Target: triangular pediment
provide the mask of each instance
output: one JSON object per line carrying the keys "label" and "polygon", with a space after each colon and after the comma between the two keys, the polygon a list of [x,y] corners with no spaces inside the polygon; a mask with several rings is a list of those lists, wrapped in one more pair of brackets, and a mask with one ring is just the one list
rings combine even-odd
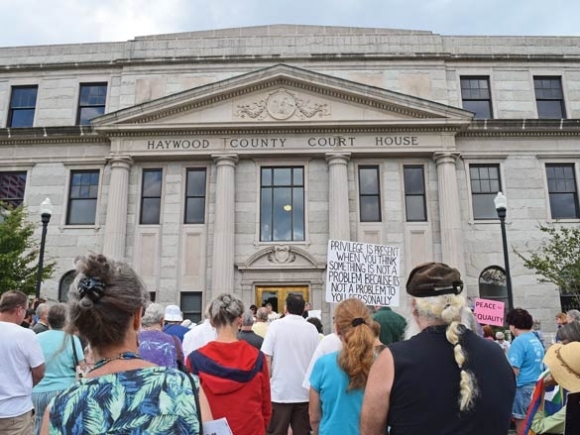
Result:
{"label": "triangular pediment", "polygon": [[105,129],[110,126],[116,130],[134,129],[136,124],[145,129],[154,128],[187,128],[220,127],[254,125],[307,124],[331,125],[339,122],[354,125],[425,124],[454,124],[463,125],[469,123],[473,115],[464,110],[411,96],[283,64],[279,64],[228,79],[195,88],[95,118],[92,123],[95,127]]}

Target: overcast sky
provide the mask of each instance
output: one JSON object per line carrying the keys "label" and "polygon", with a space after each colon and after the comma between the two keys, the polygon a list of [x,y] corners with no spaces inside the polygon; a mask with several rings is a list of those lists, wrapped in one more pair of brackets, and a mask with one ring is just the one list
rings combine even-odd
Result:
{"label": "overcast sky", "polygon": [[427,30],[446,35],[535,35],[580,36],[580,1],[575,0],[319,0],[0,0],[0,46],[10,46],[130,40],[138,36],[212,29],[273,24],[298,24],[393,28],[416,30]]}

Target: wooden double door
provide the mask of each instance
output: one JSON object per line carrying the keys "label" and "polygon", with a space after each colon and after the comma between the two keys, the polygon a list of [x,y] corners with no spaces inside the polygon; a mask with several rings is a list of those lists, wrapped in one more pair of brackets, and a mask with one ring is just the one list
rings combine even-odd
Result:
{"label": "wooden double door", "polygon": [[286,297],[290,294],[300,294],[304,297],[305,301],[309,301],[309,290],[308,286],[260,286],[256,288],[256,304],[260,307],[268,303],[272,303],[273,310],[281,314],[283,314]]}

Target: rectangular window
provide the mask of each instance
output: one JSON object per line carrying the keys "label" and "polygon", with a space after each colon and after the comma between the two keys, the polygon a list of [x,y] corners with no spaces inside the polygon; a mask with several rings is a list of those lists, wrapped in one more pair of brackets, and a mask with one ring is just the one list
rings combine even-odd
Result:
{"label": "rectangular window", "polygon": [[93,83],[89,84],[80,84],[79,105],[77,117],[77,125],[90,125],[90,120],[96,117],[103,115],[105,111],[107,88],[107,83]]}
{"label": "rectangular window", "polygon": [[261,180],[260,241],[303,241],[305,237],[304,206],[304,167],[282,167],[278,168],[264,167],[261,171]]}
{"label": "rectangular window", "polygon": [[497,212],[495,207],[494,200],[498,192],[501,191],[501,186],[499,170],[499,165],[485,165],[470,165],[469,169],[470,171],[471,188],[473,208],[473,213],[474,219],[497,219]]}
{"label": "rectangular window", "polygon": [[561,119],[566,118],[565,108],[562,88],[561,77],[551,77],[535,76],[534,81],[535,93],[537,105],[538,117],[543,118]]}
{"label": "rectangular window", "polygon": [[16,86],[12,88],[8,121],[7,127],[14,128],[20,128],[33,127],[35,111],[37,96],[38,86],[34,85],[35,86]]}
{"label": "rectangular window", "polygon": [[180,306],[182,310],[184,319],[190,319],[193,323],[197,323],[202,320],[202,292],[182,292],[181,297]]}
{"label": "rectangular window", "polygon": [[552,219],[575,219],[580,218],[579,206],[576,184],[574,164],[546,164],[546,169],[551,213]]}
{"label": "rectangular window", "polygon": [[100,170],[80,170],[71,172],[69,198],[68,202],[67,225],[94,225],[96,220],[96,212]]}
{"label": "rectangular window", "polygon": [[141,205],[140,224],[145,225],[156,225],[160,223],[161,191],[162,193],[162,175],[163,173],[161,169],[144,169],[143,172],[141,196]]}
{"label": "rectangular window", "polygon": [[0,206],[3,208],[9,208],[11,207],[16,208],[22,204],[24,198],[27,172],[0,172]]}
{"label": "rectangular window", "polygon": [[427,221],[426,202],[424,172],[424,166],[404,166],[405,201],[407,221],[412,222],[420,222]]}
{"label": "rectangular window", "polygon": [[358,171],[359,179],[359,192],[360,214],[360,222],[381,222],[381,211],[379,166],[360,166]]}
{"label": "rectangular window", "polygon": [[475,113],[475,118],[482,119],[489,119],[493,118],[491,100],[491,96],[488,76],[462,76],[460,79],[462,100],[463,108]]}
{"label": "rectangular window", "polygon": [[206,168],[187,169],[186,203],[185,206],[185,217],[184,222],[187,224],[203,224],[205,220],[205,207],[206,185]]}

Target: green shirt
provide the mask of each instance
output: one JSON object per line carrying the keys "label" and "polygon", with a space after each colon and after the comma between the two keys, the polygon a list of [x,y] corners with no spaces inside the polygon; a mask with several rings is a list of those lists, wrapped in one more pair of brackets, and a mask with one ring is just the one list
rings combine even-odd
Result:
{"label": "green shirt", "polygon": [[406,326],[406,322],[405,318],[395,312],[389,307],[381,307],[377,312],[373,314],[373,320],[377,321],[380,324],[381,328],[379,339],[383,344],[388,345],[402,340]]}

